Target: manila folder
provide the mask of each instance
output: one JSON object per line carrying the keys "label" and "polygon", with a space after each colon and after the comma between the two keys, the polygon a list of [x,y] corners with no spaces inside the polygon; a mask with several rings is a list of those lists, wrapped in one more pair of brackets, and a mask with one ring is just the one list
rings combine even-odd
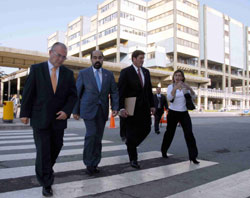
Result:
{"label": "manila folder", "polygon": [[125,108],[128,112],[129,117],[130,116],[133,116],[134,114],[135,105],[136,101],[136,97],[127,97],[129,98],[125,98]]}

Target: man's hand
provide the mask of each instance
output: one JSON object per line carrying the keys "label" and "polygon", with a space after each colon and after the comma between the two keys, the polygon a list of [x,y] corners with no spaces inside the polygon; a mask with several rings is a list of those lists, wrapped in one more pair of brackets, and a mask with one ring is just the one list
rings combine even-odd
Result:
{"label": "man's hand", "polygon": [[79,120],[80,116],[77,114],[73,114],[73,118],[76,120]]}
{"label": "man's hand", "polygon": [[115,110],[113,111],[112,112],[112,116],[115,117],[118,113],[119,112]]}
{"label": "man's hand", "polygon": [[29,118],[27,117],[24,117],[20,118],[21,122],[25,124],[28,124],[29,122]]}
{"label": "man's hand", "polygon": [[128,111],[124,109],[123,109],[121,110],[120,111],[120,116],[126,118],[128,117]]}
{"label": "man's hand", "polygon": [[156,110],[154,107],[151,107],[150,110],[152,115],[154,115]]}
{"label": "man's hand", "polygon": [[65,112],[61,111],[60,111],[55,115],[57,115],[59,116],[55,119],[58,120],[63,120],[67,119],[67,114]]}

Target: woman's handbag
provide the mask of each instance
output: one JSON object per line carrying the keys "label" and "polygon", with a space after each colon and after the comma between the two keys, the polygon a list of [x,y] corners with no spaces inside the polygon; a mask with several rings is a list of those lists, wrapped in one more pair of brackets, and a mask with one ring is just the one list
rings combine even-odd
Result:
{"label": "woman's handbag", "polygon": [[188,110],[194,110],[195,108],[195,106],[192,100],[192,98],[190,94],[191,93],[187,93],[185,94],[184,95],[184,96],[186,100],[186,106]]}

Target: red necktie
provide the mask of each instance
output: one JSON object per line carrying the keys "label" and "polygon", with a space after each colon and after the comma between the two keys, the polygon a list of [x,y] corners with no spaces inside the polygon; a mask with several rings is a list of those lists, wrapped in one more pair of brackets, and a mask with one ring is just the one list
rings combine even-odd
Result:
{"label": "red necktie", "polygon": [[140,72],[140,68],[138,68],[138,74],[140,81],[142,88],[143,86],[143,82],[142,77]]}

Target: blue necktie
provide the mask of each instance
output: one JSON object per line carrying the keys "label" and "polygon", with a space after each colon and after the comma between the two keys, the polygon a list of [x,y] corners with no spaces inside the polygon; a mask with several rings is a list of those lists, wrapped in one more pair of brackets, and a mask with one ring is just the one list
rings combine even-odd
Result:
{"label": "blue necktie", "polygon": [[101,90],[101,83],[99,75],[99,71],[98,68],[95,72],[96,84],[97,82],[98,89],[100,93]]}

